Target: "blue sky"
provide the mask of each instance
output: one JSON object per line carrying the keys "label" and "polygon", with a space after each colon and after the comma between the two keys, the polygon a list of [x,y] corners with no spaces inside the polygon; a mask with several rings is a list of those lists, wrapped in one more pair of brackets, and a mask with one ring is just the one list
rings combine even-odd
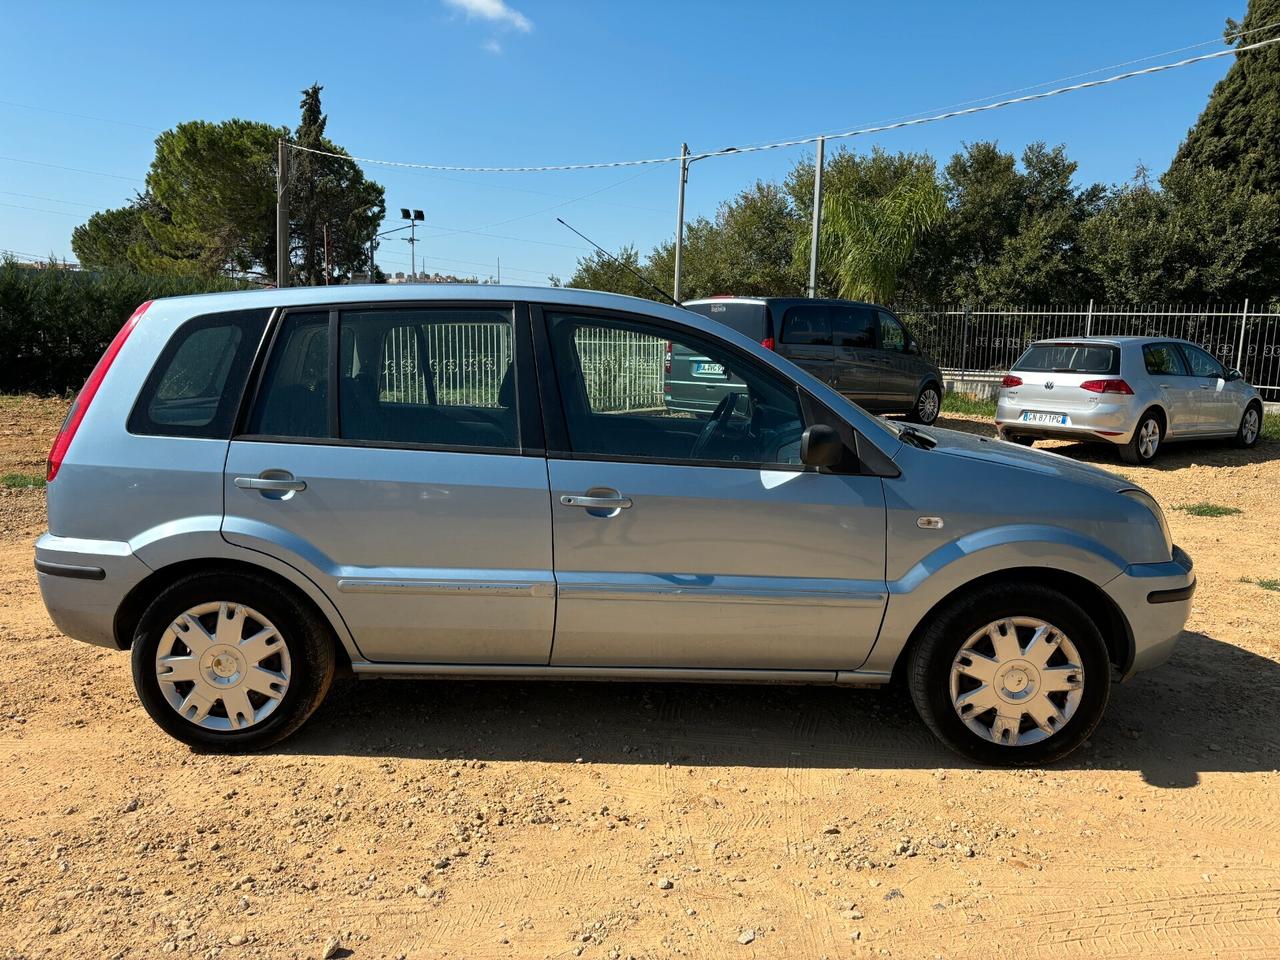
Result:
{"label": "blue sky", "polygon": [[[803,2],[464,0],[398,0],[394,2],[71,2],[7,3],[0,38],[0,159],[0,209],[0,249],[70,258],[70,230],[95,210],[120,204],[141,188],[157,132],[184,120],[241,117],[294,126],[300,89],[320,81],[331,137],[356,156],[465,165],[537,165],[671,155],[685,139],[695,151],[847,129],[1029,86],[1217,38],[1227,16],[1242,18],[1246,0],[1151,0],[1043,2]],[[544,282],[550,272],[566,278],[587,246],[554,221],[559,215],[607,248],[634,241],[643,250],[675,232],[675,166],[514,176],[425,173],[369,166],[366,172],[386,186],[388,208],[421,207],[429,219],[417,249],[434,271],[491,276],[500,257],[505,282]],[[1225,58],[1164,74],[940,124],[849,141],[859,149],[925,150],[944,161],[966,141],[994,139],[1015,152],[1035,139],[1065,143],[1083,181],[1119,182],[1131,176],[1139,160],[1161,173],[1229,62]],[[713,214],[718,203],[760,178],[780,178],[807,148],[702,161],[691,168],[687,215]],[[389,239],[378,256],[385,270],[408,269],[408,244]],[[1167,59],[1218,49],[1205,46]]]}

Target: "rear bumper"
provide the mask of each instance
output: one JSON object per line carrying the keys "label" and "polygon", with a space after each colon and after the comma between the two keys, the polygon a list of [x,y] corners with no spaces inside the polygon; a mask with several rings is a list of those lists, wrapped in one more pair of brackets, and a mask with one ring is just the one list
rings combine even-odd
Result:
{"label": "rear bumper", "polygon": [[[1120,444],[1129,443],[1136,428],[1137,411],[1131,402],[1116,403],[1101,401],[1090,407],[1056,410],[1040,405],[1021,404],[1015,399],[1002,396],[998,399],[995,421],[1001,435],[1074,440],[1100,440]],[[1065,425],[1035,424],[1021,420],[1024,411],[1062,413],[1069,417],[1070,423]]]}
{"label": "rear bumper", "polygon": [[1191,558],[1175,545],[1172,560],[1167,562],[1131,565],[1103,588],[1123,613],[1128,623],[1132,639],[1132,654],[1129,662],[1121,667],[1125,680],[1134,674],[1160,665],[1169,658],[1190,614],[1196,579]]}
{"label": "rear bumper", "polygon": [[35,559],[38,582],[46,608],[58,629],[71,638],[99,646],[117,649],[114,625],[117,611],[126,594],[152,571],[132,553],[128,544],[123,542],[57,537],[47,533],[37,541]]}

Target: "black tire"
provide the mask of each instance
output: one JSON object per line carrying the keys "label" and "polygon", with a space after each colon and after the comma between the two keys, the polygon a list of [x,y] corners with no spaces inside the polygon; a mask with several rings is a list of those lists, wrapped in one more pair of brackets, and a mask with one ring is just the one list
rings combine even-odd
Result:
{"label": "black tire", "polygon": [[[1136,426],[1131,441],[1119,447],[1120,458],[1126,463],[1133,465],[1145,465],[1154,461],[1163,442],[1165,430],[1164,418],[1157,409],[1153,408],[1143,413]],[[1156,433],[1156,444],[1149,454],[1143,452],[1141,439],[1150,422],[1154,422]]]}
{"label": "black tire", "polygon": [[1023,435],[1014,435],[1007,438],[1007,439],[1016,444],[1028,447],[1034,446],[1036,439],[1035,437]]}
{"label": "black tire", "polygon": [[[1068,755],[1087,739],[1103,715],[1109,696],[1111,670],[1107,649],[1098,628],[1080,606],[1061,592],[1038,584],[1016,583],[992,583],[967,593],[939,612],[910,650],[906,674],[911,697],[922,719],[934,734],[956,752],[981,764],[1005,766],[1034,766],[1050,763]],[[972,731],[957,713],[951,699],[951,670],[956,657],[969,637],[987,625],[1006,617],[1034,617],[1054,626],[1068,637],[1080,655],[1085,682],[1077,708],[1064,725],[1040,741],[1021,745],[1000,745]]]}
{"label": "black tire", "polygon": [[924,425],[931,425],[936,421],[941,409],[942,396],[938,385],[934,383],[928,383],[920,391],[911,409],[906,415],[906,420]]}
{"label": "black tire", "polygon": [[[330,627],[309,603],[289,589],[237,572],[198,573],[182,578],[164,590],[143,613],[132,643],[132,670],[135,689],[150,717],[169,735],[191,746],[213,751],[234,752],[263,749],[292,735],[322,703],[335,672],[335,640]],[[164,696],[155,670],[155,655],[165,631],[182,613],[205,603],[226,601],[256,609],[275,626],[288,652],[292,670],[288,687],[275,710],[258,723],[241,730],[211,730],[184,719]]]}
{"label": "black tire", "polygon": [[[1263,411],[1261,405],[1255,402],[1250,404],[1243,415],[1234,441],[1236,446],[1245,449],[1250,449],[1256,445],[1261,435],[1263,420]],[[1252,439],[1247,439],[1247,425],[1251,412],[1256,418],[1252,432]]]}

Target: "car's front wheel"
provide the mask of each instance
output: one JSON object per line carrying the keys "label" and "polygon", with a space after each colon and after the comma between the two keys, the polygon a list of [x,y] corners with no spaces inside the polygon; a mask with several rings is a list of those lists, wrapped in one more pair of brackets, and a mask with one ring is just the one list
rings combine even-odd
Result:
{"label": "car's front wheel", "polygon": [[929,425],[935,422],[940,412],[941,406],[941,394],[937,385],[930,383],[922,388],[912,409],[908,414],[908,419],[913,422],[925,425]]}
{"label": "car's front wheel", "polygon": [[143,614],[132,645],[132,670],[136,690],[144,707],[156,723],[174,738],[200,748],[229,751],[261,749],[285,738],[299,728],[324,699],[336,669],[332,631],[313,609],[292,593],[237,572],[194,574],[178,581],[160,593]]}
{"label": "car's front wheel", "polygon": [[1242,417],[1235,440],[1237,446],[1247,449],[1255,446],[1261,433],[1262,419],[1261,406],[1255,403],[1249,406]]}
{"label": "car's front wheel", "polygon": [[906,674],[912,698],[923,720],[942,741],[964,756],[981,763],[1020,766],[1045,764],[1066,756],[1087,739],[1101,717],[1108,699],[1111,675],[1106,647],[1098,628],[1078,604],[1057,590],[1039,584],[991,584],[966,594],[939,613],[910,651]]}

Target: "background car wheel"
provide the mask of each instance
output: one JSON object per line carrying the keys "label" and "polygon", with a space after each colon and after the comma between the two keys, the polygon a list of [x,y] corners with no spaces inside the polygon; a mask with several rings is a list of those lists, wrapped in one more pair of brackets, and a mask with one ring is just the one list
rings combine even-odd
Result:
{"label": "background car wheel", "polygon": [[1007,438],[1012,442],[1027,447],[1032,447],[1036,441],[1035,437],[1014,435]]}
{"label": "background car wheel", "polygon": [[163,591],[144,612],[132,644],[132,673],[139,699],[153,720],[170,735],[192,746],[225,751],[260,749],[284,739],[300,727],[322,701],[334,676],[335,652],[331,629],[312,608],[292,593],[241,573],[188,575]]}
{"label": "background car wheel", "polygon": [[1243,416],[1235,440],[1237,446],[1248,449],[1255,446],[1261,433],[1262,421],[1262,411],[1259,404],[1250,404]]}
{"label": "background car wheel", "polygon": [[1111,670],[1105,644],[1095,624],[1075,602],[1055,589],[1033,584],[992,583],[967,594],[938,615],[909,653],[907,679],[912,698],[923,720],[942,741],[962,755],[984,764],[1020,766],[1046,764],[1066,756],[1088,738],[1100,719],[1109,697]]}
{"label": "background car wheel", "polygon": [[1136,465],[1148,464],[1154,460],[1163,439],[1164,429],[1164,420],[1156,410],[1148,410],[1140,418],[1131,440],[1120,448],[1120,455],[1124,462]]}
{"label": "background car wheel", "polygon": [[927,384],[920,392],[912,409],[906,417],[913,422],[928,425],[935,422],[939,414],[941,406],[941,394],[938,387],[934,384]]}

